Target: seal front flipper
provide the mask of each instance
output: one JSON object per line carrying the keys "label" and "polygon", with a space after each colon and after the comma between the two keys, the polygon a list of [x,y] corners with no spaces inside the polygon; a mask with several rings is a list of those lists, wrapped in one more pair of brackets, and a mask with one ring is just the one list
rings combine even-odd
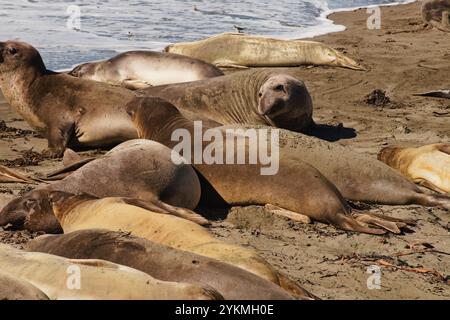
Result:
{"label": "seal front flipper", "polygon": [[43,152],[48,156],[54,158],[61,158],[66,148],[70,142],[74,142],[80,135],[77,131],[75,122],[70,122],[68,121],[64,123],[50,123],[47,133],[48,145],[48,149]]}
{"label": "seal front flipper", "polygon": [[229,68],[244,69],[248,69],[248,67],[246,66],[240,65],[236,62],[235,62],[228,60],[217,60],[213,62],[214,65],[219,68]]}
{"label": "seal front flipper", "polygon": [[209,221],[200,215],[188,209],[176,207],[170,205],[163,202],[159,200],[155,200],[145,201],[137,199],[131,198],[119,198],[122,202],[131,205],[143,208],[153,212],[164,214],[169,214],[177,216],[181,218],[187,219],[200,225],[206,225],[210,224]]}
{"label": "seal front flipper", "polygon": [[126,88],[131,90],[135,90],[144,89],[152,86],[153,85],[145,81],[136,79],[127,79],[123,81],[122,81],[121,85]]}

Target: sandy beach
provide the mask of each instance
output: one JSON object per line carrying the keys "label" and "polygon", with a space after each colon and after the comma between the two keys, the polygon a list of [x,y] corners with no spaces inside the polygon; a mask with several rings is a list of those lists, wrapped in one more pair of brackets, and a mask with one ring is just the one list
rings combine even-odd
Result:
{"label": "sandy beach", "polygon": [[[414,93],[450,87],[450,34],[435,30],[424,28],[420,13],[421,1],[410,4],[381,8],[381,30],[368,30],[366,22],[369,16],[366,9],[330,15],[332,20],[347,27],[346,31],[313,38],[342,51],[361,62],[369,71],[364,72],[324,67],[301,67],[303,79],[312,94],[314,102],[314,117],[317,123],[339,127],[333,143],[339,143],[360,152],[376,156],[380,149],[387,145],[417,146],[439,142],[449,142],[450,100],[416,97]],[[320,223],[305,225],[273,216],[260,207],[233,208],[225,220],[214,222],[210,230],[221,240],[254,248],[273,265],[312,293],[323,299],[450,299],[450,213],[442,209],[417,206],[391,206],[355,204],[362,210],[403,218],[417,219],[418,223],[410,232],[400,235],[372,236],[345,232]],[[36,136],[24,121],[0,98],[0,163],[28,173],[46,173],[62,166],[61,161],[41,159],[39,153],[47,146],[47,141]],[[6,231],[0,229],[0,242],[13,244],[19,248],[36,234]],[[29,186],[16,184],[0,184],[0,207],[7,198],[29,190]],[[375,264],[381,268],[381,288],[370,290],[367,285],[368,278],[367,267]],[[388,98],[376,105],[366,97],[375,90],[385,91]]]}

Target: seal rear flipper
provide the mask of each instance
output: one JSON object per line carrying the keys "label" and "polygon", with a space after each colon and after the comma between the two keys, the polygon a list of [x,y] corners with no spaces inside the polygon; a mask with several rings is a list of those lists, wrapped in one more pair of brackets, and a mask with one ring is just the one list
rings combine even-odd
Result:
{"label": "seal rear flipper", "polygon": [[248,67],[246,66],[240,65],[236,62],[235,62],[228,60],[217,60],[213,62],[214,65],[219,68],[229,68],[244,69],[248,69]]}
{"label": "seal rear flipper", "polygon": [[296,298],[300,300],[319,300],[321,299],[312,294],[300,286],[283,274],[282,273],[278,273],[278,277],[280,285],[280,287],[287,291],[287,292],[291,294]]}
{"label": "seal rear flipper", "polygon": [[79,161],[61,169],[52,172],[47,174],[45,180],[51,181],[54,180],[61,180],[63,179],[86,164],[96,159],[97,158],[87,158]]}
{"label": "seal rear flipper", "polygon": [[127,79],[123,81],[122,82],[122,86],[128,89],[133,90],[145,89],[152,86],[153,85],[145,81],[136,79]]}
{"label": "seal rear flipper", "polygon": [[39,179],[31,178],[25,176],[6,167],[0,165],[0,182],[3,183],[14,183],[35,184],[39,184],[39,182],[44,182],[40,180]]}
{"label": "seal rear flipper", "polygon": [[200,225],[206,225],[210,224],[209,221],[200,215],[188,209],[176,207],[170,205],[158,200],[143,201],[143,200],[132,198],[120,198],[121,201],[127,204],[135,206],[154,212],[164,214],[170,214],[196,223]]}
{"label": "seal rear flipper", "polygon": [[426,93],[413,94],[416,96],[432,97],[441,98],[445,98],[450,99],[450,90],[436,90],[438,91],[424,92]]}

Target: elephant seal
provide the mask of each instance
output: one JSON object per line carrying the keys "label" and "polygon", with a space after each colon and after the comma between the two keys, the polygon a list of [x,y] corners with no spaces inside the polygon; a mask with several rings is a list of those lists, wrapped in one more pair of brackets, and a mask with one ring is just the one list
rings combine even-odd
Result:
{"label": "elephant seal", "polygon": [[203,60],[223,68],[262,67],[293,67],[303,65],[320,65],[344,67],[356,70],[365,70],[359,63],[334,49],[329,47],[322,43],[310,41],[298,40],[285,40],[275,39],[258,36],[253,36],[240,33],[224,33],[196,42],[178,43],[170,45],[165,48],[166,52],[176,53]]}
{"label": "elephant seal", "polygon": [[415,96],[425,96],[430,97],[443,98],[450,99],[450,90],[439,90],[435,91],[427,92],[425,93],[415,94]]}
{"label": "elephant seal", "polygon": [[450,144],[446,144],[440,143],[414,148],[388,147],[381,150],[378,156],[378,160],[382,161],[400,172],[406,177],[416,183],[443,194],[450,193]]}
{"label": "elephant seal", "polygon": [[85,63],[74,68],[69,74],[76,77],[98,81],[125,87],[134,90],[148,87],[168,84],[194,81],[223,75],[223,72],[215,66],[203,61],[196,59],[176,54],[148,51],[128,51],[120,54],[110,59],[102,61]]}
{"label": "elephant seal", "polygon": [[25,198],[19,197],[9,202],[0,213],[0,225],[12,224],[14,228],[25,228],[31,231],[37,231],[45,228],[47,232],[57,233],[61,232],[61,227],[58,221],[50,215],[39,216],[39,212],[51,205],[42,201],[42,208],[36,208],[37,214],[32,218],[28,217],[29,201],[43,197],[53,191],[63,191],[77,194],[84,193],[100,197],[121,197],[116,200],[150,209],[162,214],[171,214],[192,220],[200,224],[208,224],[207,220],[189,210],[196,207],[200,199],[201,192],[199,179],[194,169],[188,164],[174,164],[171,150],[157,142],[146,140],[132,140],[121,144],[100,158],[91,161],[62,180],[41,186],[27,193]]}
{"label": "elephant seal", "polygon": [[[401,233],[400,229],[407,225],[402,221],[376,216],[369,214],[354,214],[355,218],[351,217],[351,209],[335,186],[315,168],[304,161],[303,152],[286,152],[282,150],[271,149],[270,152],[277,155],[279,159],[278,170],[266,175],[262,173],[263,161],[259,159],[253,163],[226,163],[222,161],[212,162],[197,162],[195,150],[202,149],[202,156],[209,146],[203,141],[212,139],[198,139],[196,135],[197,130],[192,122],[183,117],[179,111],[169,102],[164,103],[157,98],[137,98],[127,105],[127,111],[135,124],[140,137],[155,140],[171,148],[177,148],[179,141],[174,141],[172,134],[177,130],[183,130],[193,137],[194,143],[188,145],[194,149],[190,156],[183,156],[191,161],[197,170],[229,205],[264,205],[269,204],[289,211],[303,214],[317,221],[328,223],[345,230],[375,234],[383,234],[388,230],[395,233]],[[230,159],[239,158],[239,153],[244,153],[243,159],[250,159],[256,153],[260,154],[262,149],[261,141],[253,141],[247,140],[252,132],[227,133],[228,127],[219,127],[207,132],[209,136],[214,138],[215,143],[214,148],[215,155],[222,155],[228,159],[228,143],[237,139],[241,144],[236,143],[238,151],[232,146]],[[253,146],[251,154],[251,146],[257,145],[258,151]],[[371,223],[375,228],[365,226]],[[165,119],[164,124],[159,119]],[[225,136],[226,140],[219,141]]]}
{"label": "elephant seal", "polygon": [[88,80],[78,79],[66,74],[58,73],[47,70],[38,51],[27,43],[12,41],[0,42],[0,86],[6,100],[28,123],[35,130],[48,139],[48,154],[57,157],[61,156],[67,146],[78,147],[100,147],[121,142],[138,137],[123,108],[124,105],[135,96],[132,92],[126,89]]}
{"label": "elephant seal", "polygon": [[218,292],[209,287],[202,287],[191,284],[168,282],[157,280],[141,271],[124,266],[102,260],[72,260],[53,255],[42,253],[22,251],[0,243],[0,269],[16,277],[22,278],[41,290],[51,299],[65,300],[69,299],[86,300],[90,299],[109,300],[212,300],[224,298]]}
{"label": "elephant seal", "polygon": [[5,300],[49,300],[49,298],[40,290],[28,282],[18,278],[12,276],[7,273],[0,271],[0,301]]}
{"label": "elephant seal", "polygon": [[[25,195],[22,199],[28,205],[24,208],[27,220],[35,220],[47,216],[54,217],[61,225],[64,233],[68,233],[81,230],[100,228],[109,230],[130,232],[135,236],[142,238],[181,250],[208,257],[236,266],[283,287],[290,292],[304,292],[272,268],[273,267],[253,250],[222,242],[217,239],[204,228],[191,221],[171,215],[163,215],[150,210],[127,204],[115,198],[107,198],[99,199],[85,194],[75,195],[58,191],[54,191],[49,193],[41,192],[32,198]],[[41,231],[47,231],[43,224]]]}
{"label": "elephant seal", "polygon": [[37,238],[28,243],[26,250],[48,253],[73,259],[101,259],[128,266],[146,273],[157,279],[165,281],[191,283],[203,286],[210,286],[218,290],[226,300],[292,300],[292,296],[275,284],[237,267],[203,256],[165,246],[145,239],[132,236],[128,233],[111,231],[99,229],[77,231],[62,235],[45,235]]}
{"label": "elephant seal", "polygon": [[211,79],[187,83],[153,87],[138,91],[139,96],[156,96],[171,102],[190,120],[212,120],[218,124],[226,125],[233,124],[268,125],[295,131],[305,131],[315,124],[312,118],[313,110],[312,99],[304,83],[296,78],[296,71],[287,69],[282,71],[266,69],[254,69],[236,73]]}
{"label": "elephant seal", "polygon": [[422,16],[425,23],[430,25],[442,31],[446,32],[450,32],[450,0],[428,0],[423,3],[422,8]]}

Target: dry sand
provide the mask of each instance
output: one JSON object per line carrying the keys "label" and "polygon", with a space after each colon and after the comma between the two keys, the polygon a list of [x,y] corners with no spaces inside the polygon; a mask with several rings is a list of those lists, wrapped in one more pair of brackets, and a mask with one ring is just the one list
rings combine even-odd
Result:
{"label": "dry sand", "polygon": [[[380,30],[367,30],[366,21],[369,16],[365,10],[332,14],[331,19],[348,27],[347,31],[314,38],[342,50],[369,68],[369,72],[359,72],[343,69],[319,67],[303,68],[303,78],[314,97],[316,122],[343,125],[338,143],[351,146],[358,151],[375,155],[386,144],[400,144],[410,146],[449,141],[450,100],[414,97],[413,93],[441,88],[450,87],[450,34],[424,28],[420,16],[420,1],[412,4],[382,8],[382,24]],[[344,232],[323,224],[301,225],[269,214],[259,207],[233,208],[225,221],[214,222],[212,229],[215,235],[223,240],[254,248],[270,262],[313,293],[323,299],[450,299],[450,244],[449,229],[450,213],[440,209],[417,206],[375,206],[361,205],[363,209],[399,217],[418,219],[418,225],[409,233],[402,235],[371,236]],[[39,152],[46,147],[46,140],[36,137],[30,132],[0,130],[0,159],[14,160],[22,157],[23,152],[32,149]],[[28,163],[40,163],[20,168],[26,172],[48,172],[61,165],[60,161],[39,159],[38,155],[28,152],[25,157]],[[30,129],[1,99],[0,106],[0,118],[11,128]],[[18,247],[37,234],[0,230],[0,241],[14,244]],[[370,265],[379,265],[381,269],[381,289],[368,290],[366,267]],[[392,103],[377,107],[365,103],[365,96],[376,89],[385,90]],[[0,195],[15,194],[26,191],[28,187],[23,185],[0,184]],[[353,128],[357,137],[352,137]]]}

